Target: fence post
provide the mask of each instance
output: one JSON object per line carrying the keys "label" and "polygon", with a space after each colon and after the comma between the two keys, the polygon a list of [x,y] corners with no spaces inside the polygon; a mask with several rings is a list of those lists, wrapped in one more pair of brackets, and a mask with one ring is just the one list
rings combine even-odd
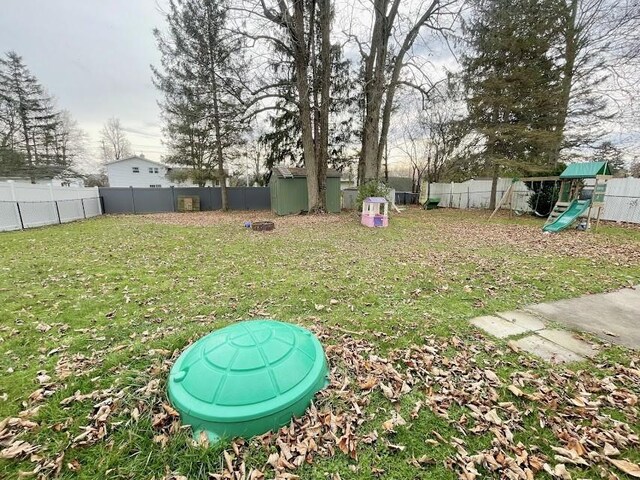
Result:
{"label": "fence post", "polygon": [[467,187],[467,209],[470,209],[470,187]]}
{"label": "fence post", "polygon": [[52,201],[54,202],[55,207],[58,220],[59,224],[61,224],[61,218],[59,210],[58,202],[56,200]]}
{"label": "fence post", "polygon": [[61,224],[61,222],[59,210],[56,198],[55,197],[52,182],[48,184],[50,194],[51,202],[53,202],[54,203],[59,224]]}
{"label": "fence post", "polygon": [[99,189],[96,185],[96,187],[94,187],[96,195],[95,197],[98,201],[98,205],[99,213],[100,215],[104,214],[103,201],[100,195]]}
{"label": "fence post", "polygon": [[71,187],[76,189],[76,195],[77,199],[81,200],[81,204],[83,213],[83,218],[86,219],[86,214],[84,205],[83,198],[81,194],[80,190],[78,186],[73,186],[75,187]]}
{"label": "fence post", "polygon": [[172,211],[175,212],[176,212],[175,194],[174,188],[173,184],[171,187],[170,185],[171,190],[172,200]]}
{"label": "fence post", "polygon": [[133,209],[133,213],[136,214],[135,201],[134,197],[134,193],[133,186],[130,186],[131,197],[132,207]]}
{"label": "fence post", "polygon": [[21,229],[24,229],[24,226],[22,218],[21,212],[18,201],[17,200],[17,196],[15,190],[14,181],[12,180],[8,180],[7,182],[9,185],[10,189],[11,197],[16,206],[16,212],[18,216],[18,218],[20,222]]}
{"label": "fence post", "polygon": [[450,195],[449,208],[453,208],[453,194],[454,182],[451,182],[450,191]]}
{"label": "fence post", "polygon": [[16,202],[16,205],[19,219],[20,223],[21,229],[24,230],[24,224],[22,216],[21,211],[19,204],[19,202]]}

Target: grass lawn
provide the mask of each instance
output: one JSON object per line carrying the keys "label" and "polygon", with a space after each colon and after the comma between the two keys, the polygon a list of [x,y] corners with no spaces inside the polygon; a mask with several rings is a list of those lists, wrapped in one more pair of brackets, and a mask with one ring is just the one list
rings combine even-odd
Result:
{"label": "grass lawn", "polygon": [[[622,471],[639,462],[640,406],[640,354],[605,344],[596,360],[567,367],[551,366],[514,351],[504,342],[485,337],[468,324],[468,318],[540,302],[606,291],[640,283],[640,229],[604,226],[596,233],[566,232],[560,235],[542,235],[538,219],[501,217],[488,224],[485,213],[411,209],[393,217],[387,229],[364,229],[353,215],[277,218],[274,233],[252,232],[243,228],[243,220],[271,218],[267,213],[215,213],[106,217],[60,226],[0,234],[0,420],[0,451],[0,478],[28,477],[165,479],[228,478],[261,478],[475,478],[476,472],[487,478],[550,478],[549,470],[560,478],[587,478],[627,478]],[[248,442],[228,441],[208,447],[196,444],[166,406],[165,380],[172,362],[190,341],[234,321],[260,317],[275,318],[313,328],[326,346],[333,384],[317,399],[316,408],[287,431]],[[300,453],[299,445],[315,435],[316,448]]]}

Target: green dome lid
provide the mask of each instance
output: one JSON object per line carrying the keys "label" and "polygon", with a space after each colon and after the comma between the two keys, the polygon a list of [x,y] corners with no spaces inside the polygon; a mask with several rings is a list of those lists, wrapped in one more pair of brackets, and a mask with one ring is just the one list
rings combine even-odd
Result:
{"label": "green dome lid", "polygon": [[210,439],[215,440],[220,437],[251,436],[274,430],[287,423],[293,415],[302,415],[316,393],[327,384],[327,364],[321,344],[313,334],[302,327],[272,320],[256,320],[237,323],[216,331],[200,339],[183,352],[171,369],[168,385],[169,399],[181,415],[183,423],[191,425],[196,434],[203,430],[207,432]]}

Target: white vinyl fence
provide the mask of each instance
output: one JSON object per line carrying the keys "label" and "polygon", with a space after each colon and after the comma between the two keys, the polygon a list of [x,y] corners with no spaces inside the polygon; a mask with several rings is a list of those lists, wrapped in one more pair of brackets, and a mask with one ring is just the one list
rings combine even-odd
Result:
{"label": "white vinyl fence", "polygon": [[607,181],[607,187],[604,208],[601,215],[601,219],[620,222],[640,223],[640,178],[614,178]]}
{"label": "white vinyl fence", "polygon": [[37,185],[8,182],[0,182],[0,231],[7,230],[16,230],[53,224],[58,224],[93,217],[102,214],[98,188],[68,187],[57,187],[49,185]]}
{"label": "white vinyl fence", "polygon": [[[429,189],[429,198],[440,198],[439,206],[447,208],[470,209],[485,209],[489,208],[491,195],[491,180],[471,180],[461,183],[431,183]],[[515,183],[513,201],[513,206],[514,210],[531,211],[528,202],[529,197],[535,193],[528,189],[524,183],[519,181]],[[497,186],[497,203],[512,184],[512,179],[506,178],[499,178]],[[426,185],[423,186],[420,198],[420,203],[426,202]]]}
{"label": "white vinyl fence", "polygon": [[[640,178],[613,178],[607,181],[607,189],[605,197],[605,205],[601,215],[602,220],[621,222],[640,223]],[[431,183],[429,189],[429,198],[440,198],[439,207],[465,209],[488,209],[490,204],[491,180],[471,180],[461,183]],[[513,204],[514,209],[530,213],[529,198],[536,194],[522,182],[516,182],[514,187]],[[499,178],[497,188],[497,201],[498,203],[513,181],[508,178]],[[423,185],[419,203],[425,203],[427,196],[426,185]],[[507,203],[503,208],[511,208]]]}

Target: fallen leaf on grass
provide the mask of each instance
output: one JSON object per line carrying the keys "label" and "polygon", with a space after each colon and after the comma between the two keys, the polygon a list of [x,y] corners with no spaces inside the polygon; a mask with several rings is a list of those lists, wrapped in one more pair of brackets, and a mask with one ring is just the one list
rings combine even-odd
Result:
{"label": "fallen leaf on grass", "polygon": [[359,387],[363,390],[369,390],[373,388],[378,384],[378,380],[374,377],[372,376],[368,376],[363,382],[359,383]]}
{"label": "fallen leaf on grass", "polygon": [[5,459],[11,459],[26,456],[38,450],[40,447],[32,445],[24,441],[16,440],[9,446],[0,451],[0,458]]}
{"label": "fallen leaf on grass", "polygon": [[377,441],[379,436],[377,430],[374,430],[368,434],[363,437],[362,438],[362,442],[366,444],[371,444]]}
{"label": "fallen leaf on grass", "polygon": [[75,472],[79,471],[81,468],[81,466],[77,459],[74,459],[74,460],[70,462],[67,464],[67,468],[72,471]]}
{"label": "fallen leaf on grass", "polygon": [[415,405],[410,415],[412,419],[416,419],[418,416],[421,409],[423,405],[423,402],[420,400],[418,400]]}
{"label": "fallen leaf on grass", "polygon": [[640,466],[634,463],[630,462],[626,460],[620,460],[608,458],[608,461],[614,465],[619,469],[625,473],[635,478],[640,478]]}
{"label": "fallen leaf on grass", "polygon": [[606,442],[603,450],[603,454],[608,457],[620,455],[620,450],[612,445]]}
{"label": "fallen leaf on grass", "polygon": [[509,385],[508,388],[508,390],[516,396],[518,397],[522,397],[524,394],[524,392],[514,385]]}
{"label": "fallen leaf on grass", "polygon": [[495,409],[492,409],[484,415],[484,419],[494,424],[498,425],[502,425],[502,421],[498,415]]}
{"label": "fallen leaf on grass", "polygon": [[357,460],[356,441],[355,435],[351,431],[351,425],[352,424],[348,423],[344,435],[340,438],[338,442],[338,446],[342,452],[350,456],[352,459]]}
{"label": "fallen leaf on grass", "polygon": [[176,410],[168,404],[164,402],[162,406],[166,413],[170,415],[175,417],[179,417],[179,414],[177,410]]}
{"label": "fallen leaf on grass", "polygon": [[412,465],[418,468],[421,468],[428,465],[432,465],[436,464],[436,461],[432,458],[425,455],[420,456],[422,457],[416,458],[413,455],[412,457],[408,462]]}
{"label": "fallen leaf on grass", "polygon": [[393,410],[391,419],[384,421],[382,425],[384,429],[388,432],[395,432],[395,427],[398,426],[406,425],[406,422],[398,412],[394,411]]}
{"label": "fallen leaf on grass", "polygon": [[554,468],[552,469],[549,464],[544,464],[544,470],[550,475],[554,478],[558,478],[564,480],[572,480],[570,473],[566,470],[566,466],[561,463],[560,464],[556,464]]}
{"label": "fallen leaf on grass", "polygon": [[406,447],[405,445],[393,444],[392,443],[387,441],[386,444],[389,449],[395,451],[403,451],[407,448]]}
{"label": "fallen leaf on grass", "polygon": [[248,480],[264,480],[265,477],[263,472],[257,469],[252,469],[249,473]]}
{"label": "fallen leaf on grass", "polygon": [[380,387],[384,395],[384,396],[393,401],[397,400],[396,399],[394,395],[394,391],[388,386],[381,382]]}
{"label": "fallen leaf on grass", "polygon": [[496,373],[492,371],[487,369],[488,370],[484,370],[484,374],[487,379],[493,384],[498,386],[502,384],[501,380],[499,378],[496,374]]}

